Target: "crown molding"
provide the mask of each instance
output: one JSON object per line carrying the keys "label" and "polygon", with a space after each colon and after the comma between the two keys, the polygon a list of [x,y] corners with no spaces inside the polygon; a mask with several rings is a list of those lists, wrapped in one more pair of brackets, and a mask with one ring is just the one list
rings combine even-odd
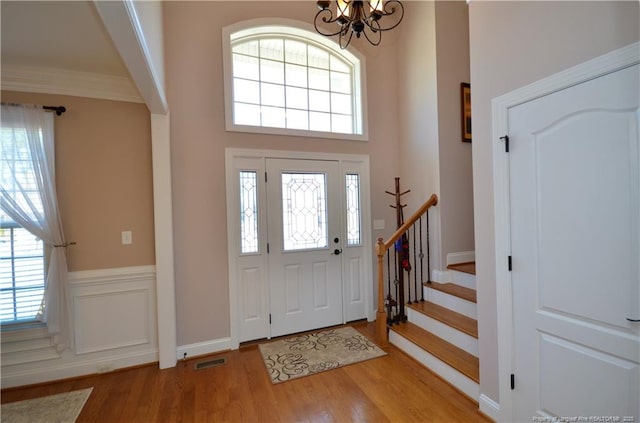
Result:
{"label": "crown molding", "polygon": [[130,78],[93,73],[73,71],[58,69],[4,64],[2,68],[1,77],[1,86],[2,90],[75,96],[127,102],[145,103]]}

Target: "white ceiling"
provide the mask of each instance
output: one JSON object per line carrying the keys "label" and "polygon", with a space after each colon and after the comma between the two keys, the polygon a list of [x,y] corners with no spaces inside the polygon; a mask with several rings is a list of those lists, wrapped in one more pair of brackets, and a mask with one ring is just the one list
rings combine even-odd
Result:
{"label": "white ceiling", "polygon": [[128,72],[99,16],[92,1],[11,1],[1,0],[0,4],[1,18],[1,42],[0,59],[2,64],[30,66],[94,73],[116,76],[129,77]]}

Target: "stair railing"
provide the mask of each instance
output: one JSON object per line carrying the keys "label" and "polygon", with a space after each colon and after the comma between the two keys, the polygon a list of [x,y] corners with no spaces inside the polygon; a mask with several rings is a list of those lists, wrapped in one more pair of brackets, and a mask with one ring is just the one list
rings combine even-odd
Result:
{"label": "stair railing", "polygon": [[[409,298],[407,303],[424,301],[423,282],[431,282],[430,275],[429,244],[429,209],[437,204],[438,198],[436,194],[432,194],[430,198],[386,241],[379,237],[376,244],[377,266],[378,302],[376,318],[376,327],[380,344],[384,345],[388,344],[388,326],[406,321],[405,306],[405,298]],[[426,260],[426,281],[425,278],[425,258]],[[385,275],[387,283],[385,288]],[[385,260],[387,265],[385,270]]]}

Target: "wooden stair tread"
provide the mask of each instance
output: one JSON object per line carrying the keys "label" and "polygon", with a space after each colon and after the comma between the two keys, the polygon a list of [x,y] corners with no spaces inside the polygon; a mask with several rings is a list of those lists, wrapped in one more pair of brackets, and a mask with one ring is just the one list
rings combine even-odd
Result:
{"label": "wooden stair tread", "polygon": [[478,334],[477,322],[476,320],[434,303],[427,301],[408,304],[408,307],[418,312],[443,323],[468,335],[478,339]]}
{"label": "wooden stair tread", "polygon": [[463,262],[465,263],[460,263],[448,265],[447,268],[448,269],[470,274],[475,275],[476,273],[476,263],[474,262]]}
{"label": "wooden stair tread", "polygon": [[424,286],[464,299],[471,302],[476,303],[476,292],[475,290],[451,283],[439,283],[435,282],[427,283],[425,281]]}
{"label": "wooden stair tread", "polygon": [[404,337],[415,344],[477,383],[479,383],[479,359],[454,345],[447,342],[442,339],[410,322],[392,326],[391,330]]}

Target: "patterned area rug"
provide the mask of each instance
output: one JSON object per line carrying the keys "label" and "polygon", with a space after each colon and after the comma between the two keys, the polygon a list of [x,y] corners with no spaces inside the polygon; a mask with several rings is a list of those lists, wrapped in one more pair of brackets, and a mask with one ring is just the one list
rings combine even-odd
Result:
{"label": "patterned area rug", "polygon": [[1,423],[50,423],[54,422],[65,423],[71,423],[75,422],[83,407],[92,391],[93,387],[88,389],[80,390],[28,400],[2,404],[0,413],[1,413]]}
{"label": "patterned area rug", "polygon": [[329,329],[311,333],[298,335],[285,339],[259,345],[265,364],[274,384],[313,374],[362,361],[386,355],[386,353],[352,327],[348,326],[335,329]]}

